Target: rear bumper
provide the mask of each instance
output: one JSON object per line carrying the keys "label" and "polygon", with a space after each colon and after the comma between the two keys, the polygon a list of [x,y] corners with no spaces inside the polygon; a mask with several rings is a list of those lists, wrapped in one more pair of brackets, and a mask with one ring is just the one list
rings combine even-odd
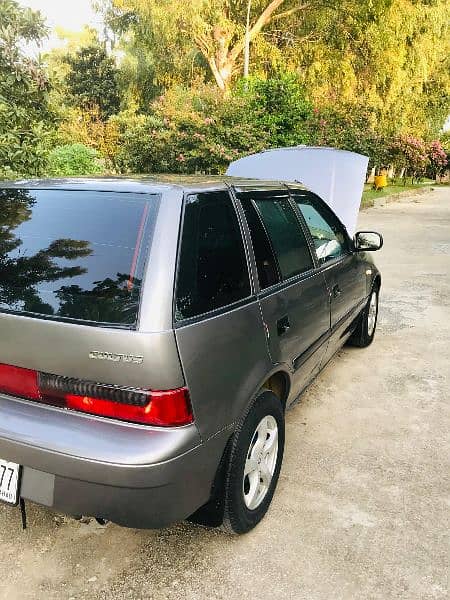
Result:
{"label": "rear bumper", "polygon": [[187,517],[209,499],[215,474],[230,432],[223,432],[203,444],[195,425],[176,428],[155,428],[118,422],[39,405],[0,395],[0,457],[23,465],[21,488],[21,497],[69,514],[103,517],[125,526],[140,528],[159,528]]}

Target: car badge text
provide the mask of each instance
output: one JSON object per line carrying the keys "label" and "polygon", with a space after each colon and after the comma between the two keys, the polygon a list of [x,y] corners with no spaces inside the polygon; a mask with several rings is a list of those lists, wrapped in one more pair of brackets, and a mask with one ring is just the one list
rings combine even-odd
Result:
{"label": "car badge text", "polygon": [[115,362],[120,362],[138,364],[142,364],[144,360],[144,356],[138,355],[119,353],[100,351],[94,350],[89,352],[89,358],[95,360],[105,360]]}

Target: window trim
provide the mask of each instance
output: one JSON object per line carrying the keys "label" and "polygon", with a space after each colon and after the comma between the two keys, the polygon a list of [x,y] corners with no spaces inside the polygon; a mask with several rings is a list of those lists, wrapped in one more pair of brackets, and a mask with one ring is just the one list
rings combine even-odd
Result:
{"label": "window trim", "polygon": [[286,280],[282,281],[277,284],[273,285],[258,292],[258,298],[265,298],[275,293],[279,292],[313,277],[320,271],[320,269],[312,268],[312,269],[296,275]]}
{"label": "window trim", "polygon": [[[200,190],[190,190],[183,193],[181,217],[179,221],[179,226],[177,244],[177,256],[172,299],[172,326],[175,329],[218,316],[250,303],[256,299],[254,288],[253,274],[250,268],[250,257],[248,251],[245,232],[243,229],[243,224],[233,196],[230,192],[229,186],[214,189]],[[177,287],[179,278],[182,238],[188,197],[197,196],[201,194],[213,194],[222,192],[228,195],[231,205],[237,219],[243,245],[250,291],[250,295],[231,303],[194,316],[180,319],[176,318]]]}
{"label": "window trim", "polygon": [[77,319],[69,317],[56,317],[52,315],[43,314],[29,311],[19,311],[10,309],[0,308],[0,315],[4,314],[42,321],[49,321],[54,323],[71,324],[90,327],[121,330],[132,331],[138,331],[138,319],[134,322],[130,324],[123,324],[111,322],[101,322],[81,319]]}
{"label": "window trim", "polygon": [[256,279],[258,286],[258,292],[261,292],[276,286],[284,281],[282,275],[277,255],[273,246],[273,244],[264,222],[253,198],[249,197],[249,200],[256,214],[258,220],[268,241],[269,245],[275,264],[279,281],[265,288],[262,288],[260,283],[258,269],[251,231],[245,214],[245,210],[243,206],[240,197],[238,200],[240,208],[242,212],[246,227],[248,231],[249,242],[252,249],[252,257],[255,267]]}
{"label": "window trim", "polygon": [[[262,218],[262,216],[258,208],[254,199],[250,199],[251,204],[256,212],[258,220],[260,223],[268,241],[271,252],[276,265],[277,273],[279,280],[277,283],[283,282],[283,277],[280,265],[277,254],[273,245],[272,239]],[[258,281],[259,283],[259,276]]]}

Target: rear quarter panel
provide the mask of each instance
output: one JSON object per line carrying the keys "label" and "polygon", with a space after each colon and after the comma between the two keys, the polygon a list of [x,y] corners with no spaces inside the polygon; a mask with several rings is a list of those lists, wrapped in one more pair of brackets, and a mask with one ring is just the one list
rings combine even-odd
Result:
{"label": "rear quarter panel", "polygon": [[176,337],[186,382],[191,395],[197,425],[203,438],[207,439],[219,431],[232,425],[242,414],[263,381],[273,367],[268,351],[259,303],[255,300],[249,303],[219,315],[204,319],[198,322],[180,326],[176,330]]}

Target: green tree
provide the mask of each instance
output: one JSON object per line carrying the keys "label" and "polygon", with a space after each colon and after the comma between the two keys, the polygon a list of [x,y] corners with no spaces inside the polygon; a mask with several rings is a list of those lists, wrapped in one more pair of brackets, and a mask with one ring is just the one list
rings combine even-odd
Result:
{"label": "green tree", "polygon": [[[272,77],[281,71],[296,72],[299,76],[317,108],[354,105],[367,108],[376,116],[378,133],[385,137],[410,132],[426,137],[436,137],[449,111],[450,89],[450,5],[447,0],[372,0],[368,3],[351,0],[252,0],[250,6],[251,74],[261,77]],[[125,58],[125,83],[129,81],[139,108],[148,109],[152,96],[174,85],[198,85],[198,81],[212,81],[222,90],[229,90],[233,81],[242,74],[242,68],[248,0],[194,0],[188,3],[178,0],[102,0],[111,28],[117,32]]]}
{"label": "green tree", "polygon": [[450,91],[450,5],[447,0],[378,0],[368,3],[343,0],[339,3],[325,2],[320,9],[306,12],[301,27],[304,34],[312,34],[311,39],[286,49],[284,56],[288,68],[297,69],[314,102],[318,107],[354,104],[369,109],[376,116],[378,133],[394,136],[400,133],[411,133],[425,137],[435,137],[441,128],[449,111]]}
{"label": "green tree", "polygon": [[23,48],[29,42],[39,43],[47,32],[40,14],[29,9],[23,8],[13,0],[1,0],[0,5],[0,174],[7,176],[12,174],[35,175],[40,173],[45,163],[46,140],[53,117],[49,108],[48,97],[49,84],[45,73],[38,62],[24,55]]}
{"label": "green tree", "polygon": [[299,79],[296,74],[283,73],[277,76],[266,79],[258,77],[253,77],[248,80],[240,80],[238,87],[238,93],[245,102],[246,110],[246,119],[260,134],[264,132],[269,136],[269,145],[275,147],[296,145],[309,143],[311,139],[310,132],[310,121],[313,115],[313,107],[306,94],[304,87],[299,83]]}
{"label": "green tree", "polygon": [[66,61],[70,68],[66,78],[68,89],[74,104],[86,110],[94,108],[98,108],[102,117],[106,119],[113,114],[117,113],[120,107],[120,99],[117,79],[118,71],[114,59],[108,56],[105,49],[99,45],[91,45],[86,47],[82,47],[74,54],[67,54]]}
{"label": "green tree", "polygon": [[[96,99],[91,97],[92,90],[88,89],[88,98],[82,88],[81,97],[73,95],[67,79],[72,76],[72,68],[68,62],[75,63],[84,48],[99,48],[100,44],[97,31],[86,26],[80,31],[71,33],[58,28],[57,33],[62,45],[49,51],[44,57],[51,84],[50,99],[51,105],[58,116],[59,126],[52,134],[51,145],[58,150],[50,152],[47,173],[74,174],[93,173],[96,166],[96,160],[85,161],[82,155],[87,155],[86,151],[77,152],[73,145],[80,144],[92,148],[108,161],[108,168],[112,167],[114,155],[115,129],[110,124],[108,115],[101,111]],[[113,100],[115,114],[119,102],[122,102],[120,86],[117,82],[113,82],[115,89]],[[79,76],[80,80],[85,79],[85,86],[91,86],[89,72]],[[62,172],[57,164],[61,158],[66,164]],[[113,61],[108,60],[113,66],[113,73],[117,79],[118,72]],[[98,70],[93,81],[98,83]],[[99,84],[99,94],[103,85]],[[83,165],[89,167],[84,172]],[[101,48],[102,56],[105,49]]]}
{"label": "green tree", "polygon": [[[113,29],[131,32],[135,48],[144,46],[151,49],[156,75],[163,84],[174,83],[173,77],[181,76],[186,84],[186,77],[194,78],[198,74],[207,70],[221,91],[228,90],[234,77],[241,68],[245,44],[245,29],[247,10],[249,5],[248,0],[240,0],[233,2],[226,0],[193,0],[189,2],[166,0],[103,0],[109,6],[110,22]],[[310,5],[296,0],[252,0],[249,39],[254,43],[268,27],[273,26],[277,31],[284,21],[305,10]]]}

